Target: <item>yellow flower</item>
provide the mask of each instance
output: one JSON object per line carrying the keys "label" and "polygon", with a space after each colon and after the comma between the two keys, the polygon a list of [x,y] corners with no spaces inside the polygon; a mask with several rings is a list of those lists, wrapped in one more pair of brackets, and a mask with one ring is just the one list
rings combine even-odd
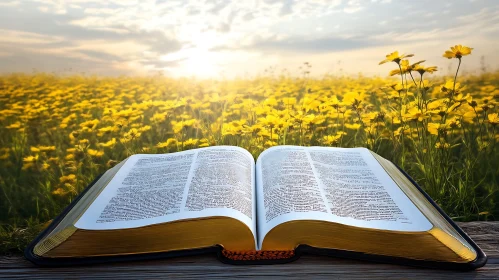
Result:
{"label": "yellow flower", "polygon": [[44,152],[49,151],[55,151],[56,149],[56,147],[54,146],[38,146],[38,148],[39,150]]}
{"label": "yellow flower", "polygon": [[[425,62],[425,60],[419,61],[415,63],[411,64],[409,64],[409,60],[402,60],[399,65],[400,65],[400,69],[395,69],[389,72],[390,76],[393,76],[399,74],[404,74],[414,70],[419,64]],[[400,70],[401,68],[402,72]]]}
{"label": "yellow flower", "polygon": [[62,176],[58,180],[62,183],[74,183],[76,180],[76,175],[74,174],[68,174],[70,175]]}
{"label": "yellow flower", "polygon": [[492,113],[494,114],[490,114],[486,117],[488,117],[488,122],[492,125],[494,126],[499,124],[499,118],[498,113]]}
{"label": "yellow flower", "polygon": [[428,123],[427,129],[430,134],[435,135],[439,135],[439,131],[440,133],[444,133],[447,131],[457,128],[461,126],[461,122],[457,119],[453,118],[452,119],[448,119],[445,123],[446,124],[434,123]]}
{"label": "yellow flower", "polygon": [[473,48],[468,47],[460,45],[456,45],[453,47],[451,47],[451,50],[447,50],[443,55],[443,57],[445,57],[449,59],[456,58],[461,59],[462,56],[469,55],[473,49]]}
{"label": "yellow flower", "polygon": [[412,70],[420,73],[420,75],[422,75],[427,72],[431,74],[432,73],[438,70],[437,66],[432,66],[426,67],[420,64],[417,64]]}
{"label": "yellow flower", "polygon": [[97,135],[99,136],[103,136],[104,134],[108,134],[115,131],[117,131],[120,129],[116,126],[106,126],[108,127],[99,128],[98,131]]}
{"label": "yellow flower", "polygon": [[359,107],[361,102],[366,98],[366,94],[363,92],[355,92],[351,91],[344,94],[342,102],[345,104],[352,105],[352,106],[355,105],[358,107]]}
{"label": "yellow flower", "polygon": [[175,145],[177,144],[177,140],[174,138],[169,138],[167,141],[159,143],[155,146],[158,148],[163,148]]}
{"label": "yellow flower", "polygon": [[38,160],[39,156],[37,155],[35,156],[30,156],[23,158],[23,162],[29,163],[32,162],[36,162]]}
{"label": "yellow flower", "polygon": [[468,94],[465,95],[461,93],[458,94],[458,95],[454,97],[454,101],[457,102],[462,102],[471,103],[472,101],[472,97]]}
{"label": "yellow flower", "polygon": [[429,81],[427,80],[423,80],[422,85],[421,85],[424,90],[427,91],[434,85]]}
{"label": "yellow flower", "polygon": [[130,140],[135,139],[141,136],[142,133],[137,129],[135,128],[131,128],[128,132],[124,133],[123,138],[126,139]]}
{"label": "yellow flower", "polygon": [[170,122],[172,123],[174,133],[180,133],[184,128],[187,129],[196,126],[197,122],[195,119],[190,119],[188,120],[181,121],[179,122],[174,121]]}
{"label": "yellow flower", "polygon": [[165,112],[163,113],[155,113],[151,119],[151,121],[159,123],[164,121],[167,118],[168,114],[169,113]]}
{"label": "yellow flower", "polygon": [[428,114],[425,112],[424,114],[419,108],[415,107],[412,107],[404,114],[403,115],[404,120],[408,121],[409,120],[418,121],[420,122],[427,118],[428,118]]}
{"label": "yellow flower", "polygon": [[31,145],[30,150],[31,152],[35,153],[40,152],[40,149],[36,147],[32,146]]}
{"label": "yellow flower", "polygon": [[138,129],[139,132],[145,132],[151,129],[151,126],[147,125],[140,127]]}
{"label": "yellow flower", "polygon": [[183,144],[184,148],[188,148],[194,146],[198,143],[198,139],[189,138],[189,139],[183,142]]}
{"label": "yellow flower", "polygon": [[346,133],[341,131],[334,135],[327,135],[323,137],[323,142],[326,144],[330,145],[334,144],[338,144],[338,143],[342,136],[346,134]]}
{"label": "yellow flower", "polygon": [[347,129],[358,130],[361,126],[361,124],[357,123],[349,124],[351,123],[346,123],[345,126]]}
{"label": "yellow flower", "polygon": [[406,54],[399,55],[398,51],[394,51],[396,52],[391,53],[387,55],[386,54],[386,59],[380,62],[379,61],[379,65],[383,64],[387,62],[394,62],[398,64],[399,64],[402,59],[407,57],[411,57],[415,55],[411,54],[406,55]]}
{"label": "yellow flower", "polygon": [[80,123],[80,127],[91,130],[91,129],[95,129],[97,125],[98,125],[100,121],[97,119],[93,119],[95,120],[84,121],[86,122]]}
{"label": "yellow flower", "polygon": [[111,140],[104,143],[99,143],[99,146],[106,147],[113,147],[116,143],[116,141],[117,143],[116,138],[112,138]]}
{"label": "yellow flower", "polygon": [[8,129],[17,129],[21,127],[21,123],[20,122],[16,122],[8,126],[5,127]]}
{"label": "yellow flower", "polygon": [[69,136],[70,141],[73,142],[80,136],[80,132],[78,131],[74,131],[70,133]]}
{"label": "yellow flower", "polygon": [[50,164],[44,162],[41,167],[42,170],[47,170],[50,166]]}
{"label": "yellow flower", "polygon": [[433,135],[437,135],[439,134],[438,132],[440,128],[440,124],[436,123],[428,123],[427,129],[429,133]]}
{"label": "yellow flower", "polygon": [[209,144],[208,139],[204,138],[200,140],[199,143],[198,147],[206,147],[210,146],[210,142]]}
{"label": "yellow flower", "polygon": [[52,192],[53,195],[62,196],[67,195],[65,194],[69,193],[62,188],[58,188]]}
{"label": "yellow flower", "polygon": [[104,152],[102,151],[90,149],[87,150],[87,151],[90,156],[99,157],[103,156],[104,154]]}
{"label": "yellow flower", "polygon": [[296,98],[292,97],[288,98],[283,98],[282,101],[284,104],[284,105],[288,106],[292,105],[291,106],[296,104],[297,102]]}
{"label": "yellow flower", "polygon": [[[462,86],[461,88],[461,84],[457,82],[454,87],[454,81],[450,79],[448,80],[447,80],[445,84],[441,86],[441,91],[445,93],[450,92],[454,89],[455,93],[456,94],[457,94],[465,90],[466,88],[466,86]],[[455,90],[454,88],[455,86]]]}
{"label": "yellow flower", "polygon": [[57,157],[51,157],[47,160],[51,163],[57,163],[59,160],[59,158]]}

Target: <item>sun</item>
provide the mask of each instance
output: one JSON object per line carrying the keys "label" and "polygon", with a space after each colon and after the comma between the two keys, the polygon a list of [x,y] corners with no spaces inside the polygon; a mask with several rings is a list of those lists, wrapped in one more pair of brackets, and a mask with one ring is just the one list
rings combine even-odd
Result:
{"label": "sun", "polygon": [[176,65],[168,69],[170,73],[175,76],[194,76],[202,78],[207,78],[219,76],[221,69],[221,65],[226,62],[227,58],[224,54],[211,50],[219,44],[225,42],[225,38],[224,38],[215,32],[199,32],[198,30],[186,29],[183,34],[189,34],[183,39],[189,43],[177,52],[171,53],[161,57],[160,60],[165,61],[176,62]]}
{"label": "sun", "polygon": [[216,54],[206,50],[200,49],[193,49],[189,57],[186,59],[181,68],[188,74],[203,78],[214,77],[219,73],[220,69],[218,65],[220,61],[218,60],[220,59]]}
{"label": "sun", "polygon": [[172,67],[166,69],[174,76],[193,76],[201,78],[208,78],[217,76],[220,71],[220,63],[224,60],[220,55],[203,48],[196,47],[194,48],[189,48],[180,50],[177,52],[163,56],[159,59],[162,61],[178,62],[178,64]]}

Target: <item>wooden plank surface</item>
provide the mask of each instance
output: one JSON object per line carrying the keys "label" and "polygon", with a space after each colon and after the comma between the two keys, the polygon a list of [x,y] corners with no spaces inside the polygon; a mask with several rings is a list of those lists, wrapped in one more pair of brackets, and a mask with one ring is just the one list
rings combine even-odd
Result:
{"label": "wooden plank surface", "polygon": [[376,277],[388,279],[405,279],[409,278],[426,279],[499,279],[499,222],[472,222],[468,223],[458,223],[463,229],[486,253],[489,257],[488,265],[473,272],[459,272],[439,270],[433,270],[393,265],[372,263],[326,257],[304,256],[297,261],[289,264],[275,265],[262,265],[238,266],[222,264],[212,255],[139,262],[132,262],[61,268],[40,268],[33,265],[20,256],[6,256],[0,257],[0,278],[24,279],[51,278],[75,278],[92,277],[121,279],[128,278],[136,279],[161,277],[192,278],[222,278],[255,277],[264,278],[271,277],[312,278],[357,278]]}

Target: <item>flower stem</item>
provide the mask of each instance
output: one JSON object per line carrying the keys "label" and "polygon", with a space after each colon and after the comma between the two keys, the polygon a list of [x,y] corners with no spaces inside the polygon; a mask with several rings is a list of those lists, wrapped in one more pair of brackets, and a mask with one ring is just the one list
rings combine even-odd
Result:
{"label": "flower stem", "polygon": [[398,64],[399,68],[402,82],[402,87],[405,89],[404,85],[404,81],[401,67],[399,63]]}
{"label": "flower stem", "polygon": [[460,68],[461,62],[461,58],[457,58],[459,59],[459,63],[457,69],[454,79],[453,89],[451,97],[451,101],[452,100],[455,93],[456,82],[458,73]]}
{"label": "flower stem", "polygon": [[420,98],[421,92],[421,91],[416,82],[411,72],[409,70],[409,73],[414,84],[418,91],[417,101],[418,103],[418,107],[421,111],[422,110],[421,97]]}

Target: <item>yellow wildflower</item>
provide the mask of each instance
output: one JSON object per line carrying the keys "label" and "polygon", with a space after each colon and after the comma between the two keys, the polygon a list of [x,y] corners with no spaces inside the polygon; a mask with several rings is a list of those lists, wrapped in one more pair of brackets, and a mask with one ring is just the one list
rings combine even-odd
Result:
{"label": "yellow wildflower", "polygon": [[98,125],[100,121],[97,119],[93,119],[95,120],[84,121],[86,122],[80,123],[80,127],[84,128],[85,129],[91,129],[89,130],[95,129],[97,125]]}
{"label": "yellow wildflower", "polygon": [[347,129],[358,130],[361,126],[361,124],[357,123],[346,123],[345,126]]}
{"label": "yellow wildflower", "polygon": [[50,166],[50,164],[49,164],[45,162],[44,162],[41,167],[41,170],[47,170]]}
{"label": "yellow wildflower", "polygon": [[99,143],[99,146],[106,147],[113,147],[116,143],[116,141],[117,143],[116,138],[112,138],[112,139],[104,143]]}
{"label": "yellow wildflower", "polygon": [[342,136],[346,134],[345,132],[339,132],[335,135],[327,135],[323,137],[323,142],[328,145],[337,144],[338,144]]}
{"label": "yellow wildflower", "polygon": [[108,127],[99,128],[98,131],[97,135],[99,136],[103,136],[104,134],[108,134],[115,131],[117,131],[120,129],[116,126],[106,126]]}
{"label": "yellow wildflower", "polygon": [[455,45],[454,47],[450,47],[451,49],[452,50],[447,50],[443,55],[443,57],[445,57],[449,59],[456,58],[461,59],[462,56],[470,55],[473,48],[472,48],[460,45]]}
{"label": "yellow wildflower", "polygon": [[62,196],[67,195],[65,194],[69,193],[62,188],[58,188],[52,192],[53,195]]}
{"label": "yellow wildflower", "polygon": [[399,55],[398,51],[396,51],[386,55],[386,59],[380,62],[379,61],[379,65],[383,64],[387,62],[394,62],[398,64],[399,64],[402,59],[407,57],[411,57],[415,55],[411,54],[405,54]]}
{"label": "yellow wildflower", "polygon": [[408,63],[410,63],[409,60],[402,60],[399,65],[400,65],[400,69],[395,69],[389,72],[390,76],[393,76],[399,74],[404,74],[412,71],[421,63],[425,62],[425,60],[419,61],[415,63],[411,64]]}
{"label": "yellow wildflower", "polygon": [[404,120],[410,120],[417,121],[421,122],[424,119],[428,118],[428,114],[426,112],[422,112],[419,108],[415,107],[411,107],[403,116]]}
{"label": "yellow wildflower", "polygon": [[58,180],[62,183],[74,183],[76,180],[76,175],[74,174],[68,174],[70,175],[62,176]]}
{"label": "yellow wildflower", "polygon": [[24,158],[23,157],[23,162],[29,163],[30,162],[36,162],[38,160],[39,156],[37,155],[33,156],[28,156]]}
{"label": "yellow wildflower", "polygon": [[185,148],[190,148],[194,146],[198,143],[198,139],[189,138],[189,139],[183,142],[184,149]]}
{"label": "yellow wildflower", "polygon": [[140,127],[138,129],[139,132],[145,132],[150,130],[151,128],[151,126],[147,125]]}
{"label": "yellow wildflower", "polygon": [[90,156],[99,157],[100,157],[104,155],[104,152],[102,151],[92,149],[88,149],[87,151]]}
{"label": "yellow wildflower", "polygon": [[206,147],[210,146],[210,145],[208,141],[208,139],[204,138],[200,140],[199,143],[198,147]]}
{"label": "yellow wildflower", "polygon": [[492,113],[487,116],[488,120],[489,123],[494,126],[499,124],[499,118],[498,113]]}
{"label": "yellow wildflower", "polygon": [[8,129],[17,129],[21,127],[21,123],[20,122],[16,122],[8,126],[5,127]]}
{"label": "yellow wildflower", "polygon": [[159,143],[155,146],[158,148],[163,148],[175,145],[177,144],[177,140],[174,138],[169,138],[167,141]]}
{"label": "yellow wildflower", "polygon": [[420,64],[418,64],[411,70],[417,72],[421,75],[422,75],[427,72],[427,73],[431,73],[430,74],[438,70],[437,66],[434,66],[426,67]]}
{"label": "yellow wildflower", "polygon": [[38,146],[38,148],[39,150],[44,152],[49,151],[55,151],[56,149],[56,147],[54,146]]}

